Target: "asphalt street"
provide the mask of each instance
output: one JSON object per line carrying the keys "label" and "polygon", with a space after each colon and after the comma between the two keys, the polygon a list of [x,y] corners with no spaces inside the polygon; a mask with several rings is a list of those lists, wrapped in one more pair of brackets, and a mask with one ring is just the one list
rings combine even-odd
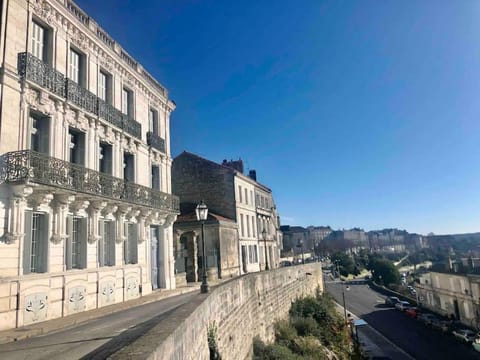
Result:
{"label": "asphalt street", "polygon": [[137,338],[164,318],[172,311],[192,299],[198,293],[194,292],[177,296],[131,308],[124,311],[107,315],[78,325],[63,329],[57,332],[16,342],[0,345],[0,359],[7,360],[26,359],[30,360],[37,359],[59,360],[78,359],[86,359],[90,360],[105,359],[106,357]]}
{"label": "asphalt street", "polygon": [[[384,296],[370,289],[366,283],[349,285],[349,291],[345,290],[345,299],[347,311],[363,319],[371,326],[396,345],[414,358],[420,360],[447,359],[480,359],[480,353],[476,352],[471,345],[464,344],[456,340],[452,335],[439,332],[395,309],[384,305]],[[340,282],[331,282],[325,281],[326,290],[337,300],[338,304],[342,304],[342,286]]]}

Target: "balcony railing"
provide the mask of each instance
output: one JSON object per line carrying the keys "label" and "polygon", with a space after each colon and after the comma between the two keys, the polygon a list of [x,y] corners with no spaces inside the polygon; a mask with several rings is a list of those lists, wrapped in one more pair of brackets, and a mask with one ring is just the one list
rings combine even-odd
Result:
{"label": "balcony railing", "polygon": [[123,201],[133,204],[145,206],[170,212],[179,213],[179,197],[133,183],[102,173],[62,160],[30,150],[22,150],[3,154],[0,158],[0,183],[5,182],[11,183],[28,182],[56,187],[86,194],[105,197],[111,199]]}
{"label": "balcony railing", "polygon": [[99,116],[128,133],[140,139],[141,139],[141,124],[134,120],[122,114],[119,110],[108,104],[86,89],[82,87],[39,59],[29,53],[18,53],[18,67],[19,75],[24,79],[31,81],[40,86],[61,97],[66,99],[77,106],[89,112]]}
{"label": "balcony railing", "polygon": [[147,144],[160,151],[164,153],[165,153],[165,143],[164,139],[152,132],[147,132]]}

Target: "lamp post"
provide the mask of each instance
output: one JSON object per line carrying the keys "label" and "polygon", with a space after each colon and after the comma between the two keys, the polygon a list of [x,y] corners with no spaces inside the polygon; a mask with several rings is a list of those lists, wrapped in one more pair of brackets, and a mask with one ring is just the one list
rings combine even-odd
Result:
{"label": "lamp post", "polygon": [[196,206],[196,214],[197,220],[201,222],[202,244],[202,253],[203,257],[202,264],[202,276],[201,293],[209,293],[209,286],[207,280],[206,265],[207,267],[206,248],[204,230],[204,223],[207,218],[208,214],[208,208],[203,200]]}
{"label": "lamp post", "polygon": [[344,284],[344,283],[341,279],[339,269],[339,259],[335,260],[335,261],[337,268],[337,272],[341,282],[342,290],[342,299],[343,301],[344,315],[345,320],[346,324],[348,320],[347,318],[347,314],[345,296],[345,290],[349,291],[348,290],[350,289],[348,285],[347,285],[345,289]]}
{"label": "lamp post", "polygon": [[266,241],[267,233],[265,227],[264,227],[262,231],[262,236],[264,241],[265,255],[265,270],[269,270],[268,259],[267,250],[267,246]]}
{"label": "lamp post", "polygon": [[303,240],[299,239],[297,245],[298,248],[301,248],[302,260],[302,266],[304,263],[304,253],[303,244]]}

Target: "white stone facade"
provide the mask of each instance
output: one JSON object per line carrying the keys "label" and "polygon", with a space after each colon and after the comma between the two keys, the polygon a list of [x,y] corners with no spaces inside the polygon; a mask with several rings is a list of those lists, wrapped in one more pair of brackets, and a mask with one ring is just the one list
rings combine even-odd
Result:
{"label": "white stone facade", "polygon": [[166,90],[154,79],[104,31],[71,0],[11,0],[2,2],[0,48],[2,60],[0,131],[0,330],[22,326],[128,300],[151,293],[154,288],[175,288],[172,225],[179,211],[178,198],[171,195],[170,116],[175,107]]}
{"label": "white stone facade", "polygon": [[457,320],[469,326],[476,328],[480,328],[480,276],[471,274],[467,275],[449,273],[429,272],[420,276],[419,283],[415,285],[417,292],[417,300],[422,306],[442,315],[450,317],[453,316]]}
{"label": "white stone facade", "polygon": [[259,236],[256,218],[255,197],[255,185],[253,180],[242,174],[236,171],[234,180],[236,207],[236,213],[239,235],[239,243],[240,265],[242,273],[252,272],[260,270],[259,246],[258,242]]}

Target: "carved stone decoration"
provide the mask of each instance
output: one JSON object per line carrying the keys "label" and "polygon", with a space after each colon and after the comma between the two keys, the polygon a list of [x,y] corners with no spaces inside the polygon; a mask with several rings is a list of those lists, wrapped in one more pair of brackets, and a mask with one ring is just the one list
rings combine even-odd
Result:
{"label": "carved stone decoration", "polygon": [[40,192],[35,192],[30,196],[29,200],[29,204],[32,208],[33,206],[34,211],[43,212],[49,212],[49,205],[54,196],[53,195],[52,193],[39,191]]}
{"label": "carved stone decoration", "polygon": [[113,281],[107,281],[103,283],[102,283],[99,288],[99,293],[100,303],[102,306],[115,303],[115,282]]}
{"label": "carved stone decoration", "polygon": [[86,308],[86,287],[84,286],[77,286],[69,289],[68,294],[68,300],[67,298],[68,303],[67,305],[69,314],[77,312],[84,311]]}
{"label": "carved stone decoration", "polygon": [[37,15],[48,23],[53,24],[55,20],[55,13],[53,9],[50,4],[43,0],[34,0],[30,2],[35,13]]}
{"label": "carved stone decoration", "polygon": [[148,233],[146,230],[147,224],[147,220],[151,214],[151,212],[153,211],[144,209],[140,211],[138,223],[139,223],[139,230],[138,243],[142,243],[147,239]]}
{"label": "carved stone decoration", "polygon": [[87,217],[86,209],[90,203],[89,201],[81,199],[77,199],[79,200],[76,200],[70,204],[70,210],[73,214],[75,216],[83,217]]}
{"label": "carved stone decoration", "polygon": [[88,223],[88,241],[91,245],[100,239],[98,221],[99,223],[99,218],[102,210],[107,206],[107,202],[103,201],[92,201],[88,209],[88,213],[90,214],[91,219]]}
{"label": "carved stone decoration", "polygon": [[101,213],[105,220],[109,220],[113,221],[117,218],[115,218],[115,214],[118,208],[116,205],[111,204],[107,204],[103,209],[101,212]]}
{"label": "carved stone decoration", "polygon": [[15,244],[24,234],[24,220],[25,208],[27,204],[26,198],[33,193],[33,189],[30,187],[26,187],[22,186],[12,186],[12,194],[6,210],[7,214],[6,228],[6,232],[0,240],[1,241],[6,244]]}
{"label": "carved stone decoration", "polygon": [[136,277],[130,276],[132,277],[128,277],[125,281],[125,296],[127,300],[133,299],[139,297],[139,281],[137,277]]}
{"label": "carved stone decoration", "polygon": [[25,296],[24,321],[25,325],[37,322],[46,320],[47,318],[48,303],[47,299],[48,299],[47,293],[36,293]]}
{"label": "carved stone decoration", "polygon": [[127,212],[128,214],[131,210],[131,207],[127,206],[118,206],[116,213],[116,220],[117,218],[116,225],[117,230],[116,237],[116,241],[117,243],[121,243],[125,241],[126,239],[125,228],[124,223]]}
{"label": "carved stone decoration", "polygon": [[57,244],[64,240],[68,237],[67,232],[67,227],[66,222],[68,209],[70,204],[75,200],[75,196],[71,195],[55,194],[54,199],[52,206],[54,210],[53,215],[52,232],[51,243]]}
{"label": "carved stone decoration", "polygon": [[86,51],[88,50],[89,46],[89,41],[88,39],[83,32],[79,31],[75,28],[74,30],[70,37],[71,42],[78,46],[80,48]]}

